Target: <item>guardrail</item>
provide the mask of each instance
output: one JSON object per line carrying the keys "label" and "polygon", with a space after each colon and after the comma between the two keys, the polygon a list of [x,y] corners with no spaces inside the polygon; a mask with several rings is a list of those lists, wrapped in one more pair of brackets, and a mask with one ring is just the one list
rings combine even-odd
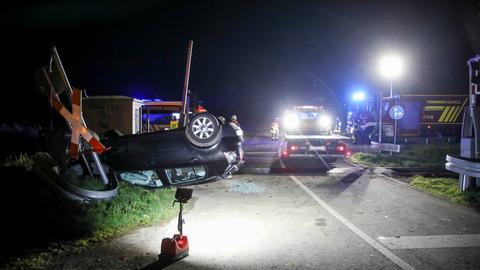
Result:
{"label": "guardrail", "polygon": [[384,143],[380,143],[372,141],[371,144],[371,149],[379,150],[381,151],[394,152],[399,153],[401,148],[399,144]]}
{"label": "guardrail", "polygon": [[461,175],[464,175],[472,177],[480,178],[480,160],[477,160],[460,157],[455,157],[448,155],[447,154],[446,159],[447,161],[445,165],[445,168],[450,171],[457,173]]}

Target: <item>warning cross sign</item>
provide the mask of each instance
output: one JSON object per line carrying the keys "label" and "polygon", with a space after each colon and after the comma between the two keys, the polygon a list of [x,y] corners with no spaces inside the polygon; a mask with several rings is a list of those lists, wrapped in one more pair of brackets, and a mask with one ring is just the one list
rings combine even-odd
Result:
{"label": "warning cross sign", "polygon": [[49,95],[49,101],[52,107],[56,109],[67,121],[71,128],[72,132],[70,144],[70,156],[74,159],[78,159],[79,150],[80,146],[80,136],[84,138],[93,148],[94,151],[100,154],[104,152],[105,148],[89,129],[87,129],[81,120],[81,114],[82,108],[81,101],[82,91],[77,89],[73,88],[72,95],[72,113],[64,106],[56,95]]}

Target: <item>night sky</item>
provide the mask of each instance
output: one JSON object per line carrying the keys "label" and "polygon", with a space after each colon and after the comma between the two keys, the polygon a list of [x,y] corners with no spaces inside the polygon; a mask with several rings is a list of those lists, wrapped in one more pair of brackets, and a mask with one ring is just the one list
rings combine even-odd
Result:
{"label": "night sky", "polygon": [[0,122],[47,123],[49,115],[49,104],[37,93],[33,85],[33,72],[49,62],[50,47],[56,45],[72,85],[85,90],[88,95],[125,95],[141,98],[158,98],[178,101],[181,97],[188,39],[194,40],[190,85],[190,89],[199,92],[200,98],[209,111],[224,115],[238,114],[241,123],[253,123],[256,119],[266,123],[290,106],[296,104],[326,105],[334,109],[341,108],[353,91],[360,88],[373,93],[389,87],[389,83],[380,77],[376,69],[378,57],[387,52],[395,52],[403,56],[407,65],[406,74],[393,84],[397,93],[436,93],[467,94],[467,75],[466,60],[480,51],[480,24],[478,0],[450,1],[443,0],[417,1],[318,1],[125,1],[120,5],[114,1],[73,1],[35,1],[2,10],[0,21],[2,36],[2,101]]}

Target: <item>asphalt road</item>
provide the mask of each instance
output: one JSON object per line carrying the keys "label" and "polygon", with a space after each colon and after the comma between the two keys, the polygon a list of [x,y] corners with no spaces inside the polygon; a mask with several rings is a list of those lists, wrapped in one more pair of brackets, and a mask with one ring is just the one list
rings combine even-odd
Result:
{"label": "asphalt road", "polygon": [[[480,269],[480,215],[476,210],[461,206],[416,190],[401,182],[377,174],[370,170],[355,166],[342,159],[299,158],[288,160],[277,159],[278,144],[267,139],[253,138],[246,142],[246,167],[231,179],[194,187],[195,204],[184,216],[186,220],[184,231],[190,241],[190,256],[166,267],[166,269]],[[156,259],[162,238],[173,235],[177,220],[168,223],[141,229],[107,243],[97,246],[82,254],[64,258],[57,263],[56,268],[81,269],[160,269],[166,265]]]}

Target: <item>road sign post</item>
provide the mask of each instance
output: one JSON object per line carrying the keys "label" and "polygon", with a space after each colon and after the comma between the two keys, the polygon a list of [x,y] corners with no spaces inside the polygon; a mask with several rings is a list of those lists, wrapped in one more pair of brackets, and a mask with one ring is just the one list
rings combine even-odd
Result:
{"label": "road sign post", "polygon": [[400,105],[396,105],[392,107],[391,106],[389,113],[390,117],[394,120],[394,139],[393,144],[396,144],[397,130],[397,121],[403,118],[405,112],[404,111],[403,107],[400,106]]}
{"label": "road sign post", "polygon": [[378,142],[381,143],[382,141],[382,126],[383,108],[383,91],[381,90],[379,94],[379,133]]}

